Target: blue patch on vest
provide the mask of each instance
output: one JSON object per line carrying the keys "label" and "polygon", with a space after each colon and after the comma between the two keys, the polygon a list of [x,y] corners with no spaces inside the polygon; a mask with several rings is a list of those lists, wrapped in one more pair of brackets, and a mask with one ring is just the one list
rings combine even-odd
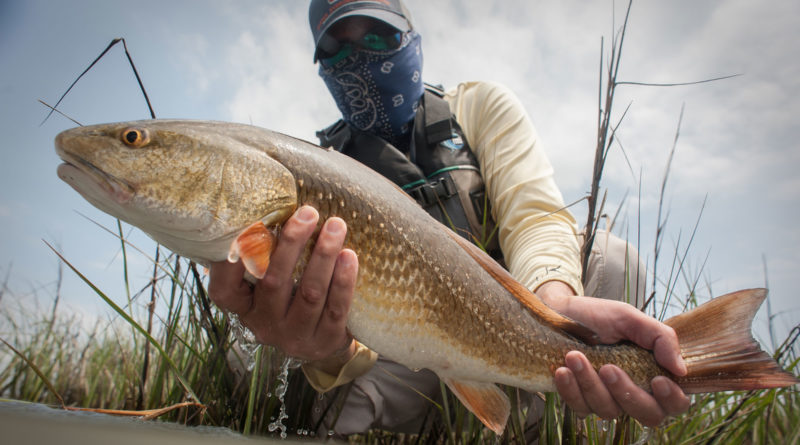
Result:
{"label": "blue patch on vest", "polygon": [[464,147],[464,143],[462,137],[453,131],[451,139],[446,140],[441,142],[442,145],[451,150],[459,150]]}

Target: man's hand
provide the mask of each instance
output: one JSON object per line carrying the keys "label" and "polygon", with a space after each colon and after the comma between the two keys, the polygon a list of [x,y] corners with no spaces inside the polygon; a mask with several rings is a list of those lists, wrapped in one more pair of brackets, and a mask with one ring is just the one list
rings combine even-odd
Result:
{"label": "man's hand", "polygon": [[216,305],[237,315],[242,323],[253,332],[258,342],[275,346],[290,356],[307,360],[317,361],[316,367],[334,375],[354,355],[356,346],[346,329],[347,318],[357,278],[358,260],[354,251],[343,248],[347,227],[342,219],[329,218],[322,227],[310,258],[302,276],[295,287],[292,275],[309,239],[313,234],[319,219],[318,213],[313,207],[305,206],[297,210],[293,216],[285,223],[270,261],[270,265],[264,277],[252,286],[243,279],[244,269],[242,263],[217,262],[210,265],[209,295]]}
{"label": "man's hand", "polygon": [[[668,416],[680,414],[688,409],[690,401],[677,384],[667,377],[660,376],[651,380],[652,394],[636,386],[626,373],[615,365],[605,365],[596,372],[585,356],[577,351],[570,351],[565,358],[566,366],[555,370],[555,381],[558,391],[566,403],[581,417],[594,413],[603,418],[610,419],[626,413],[646,426],[657,426]],[[596,332],[603,343],[615,343],[623,339],[631,341],[642,347],[653,351],[657,362],[669,371],[678,376],[686,375],[686,366],[681,357],[677,337],[673,329],[648,316],[630,305],[617,301],[575,296],[571,288],[560,282],[546,282],[535,291],[547,304],[560,313],[587,326]]]}

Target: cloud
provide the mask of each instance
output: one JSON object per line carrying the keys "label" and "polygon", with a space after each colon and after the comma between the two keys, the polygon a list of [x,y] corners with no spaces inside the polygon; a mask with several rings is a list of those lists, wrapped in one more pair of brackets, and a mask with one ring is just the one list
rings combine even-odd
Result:
{"label": "cloud", "polygon": [[520,98],[534,122],[556,170],[557,179],[565,190],[580,190],[577,194],[582,194],[591,170],[591,155],[595,138],[596,78],[600,36],[612,12],[603,5],[566,5],[561,3],[544,6],[531,2],[515,1],[489,4],[484,2],[468,3],[454,1],[429,3],[408,1],[409,5],[416,13],[415,19],[422,35],[425,58],[424,78],[428,81],[451,87],[464,80],[492,80],[505,84]]}
{"label": "cloud", "polygon": [[204,61],[209,60],[210,56],[209,52],[210,44],[205,34],[198,33],[176,35],[177,45],[181,50],[176,52],[178,58],[183,68],[187,71],[194,87],[199,94],[203,94],[207,92],[210,86],[214,84],[216,79],[220,77],[219,71],[215,69],[211,69]]}
{"label": "cloud", "polygon": [[312,62],[313,43],[307,25],[305,4],[292,3],[270,8],[264,14],[269,16],[268,25],[254,25],[252,17],[240,17],[245,25],[234,43],[225,49],[225,62],[231,77],[236,79],[236,88],[226,106],[227,112],[232,120],[255,124],[303,138],[315,141],[314,131],[338,119],[338,113]]}
{"label": "cloud", "polygon": [[710,190],[724,192],[737,183],[751,185],[778,179],[775,174],[787,174],[781,166],[781,160],[797,159],[790,155],[795,149],[800,130],[793,122],[800,111],[800,62],[786,55],[797,53],[800,32],[793,23],[800,7],[784,5],[774,8],[743,1],[729,1],[718,4],[692,34],[690,40],[679,42],[678,51],[671,61],[677,69],[669,70],[677,77],[683,70],[695,78],[720,74],[742,73],[742,77],[675,91],[687,102],[687,129],[681,137],[687,147],[688,162],[675,173],[682,178],[707,178]]}
{"label": "cloud", "polygon": [[[617,136],[625,149],[613,147],[602,185],[610,189],[608,209],[614,210],[627,191],[630,227],[635,226],[641,207],[644,252],[651,250],[661,183],[683,106],[684,115],[664,201],[670,217],[666,250],[680,235],[684,244],[707,195],[708,199],[694,250],[702,259],[710,248],[709,279],[744,277],[723,290],[758,280],[762,251],[775,263],[775,282],[792,282],[786,274],[800,240],[793,237],[781,214],[797,215],[800,180],[795,173],[800,163],[800,151],[796,150],[800,129],[793,123],[800,112],[800,63],[788,55],[797,53],[799,29],[793,24],[799,5],[764,5],[737,0],[707,4],[682,0],[674,2],[634,2],[621,65],[621,80],[652,82],[686,82],[742,72],[742,77],[701,85],[665,88],[624,86],[617,89],[615,122],[630,104]],[[624,17],[624,6],[611,1],[542,3],[522,1],[482,2],[406,0],[423,38],[424,80],[452,87],[463,80],[494,80],[505,84],[519,96],[534,122],[556,170],[556,178],[568,202],[586,194],[591,174],[596,131],[601,35],[606,58]],[[338,118],[338,113],[311,60],[312,44],[307,26],[306,3],[287,1],[267,4],[250,3],[248,8],[227,8],[226,17],[238,30],[232,39],[204,49],[202,39],[192,43],[196,52],[216,52],[221,76],[212,80],[226,85],[223,118],[254,124],[314,140],[313,132]],[[637,196],[640,173],[643,181],[641,199]],[[573,211],[582,223],[585,209]]]}

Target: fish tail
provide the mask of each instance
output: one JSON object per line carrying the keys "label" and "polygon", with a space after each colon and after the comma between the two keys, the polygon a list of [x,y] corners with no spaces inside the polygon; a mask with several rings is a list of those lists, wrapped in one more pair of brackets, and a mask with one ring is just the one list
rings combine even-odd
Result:
{"label": "fish tail", "polygon": [[766,289],[749,289],[735,292],[716,298],[692,310],[669,319],[665,323],[675,329],[688,372],[686,376],[673,378],[686,394],[735,390],[751,390],[790,386],[798,383],[798,378],[783,370],[773,358],[761,349],[751,334],[752,320],[767,294]]}

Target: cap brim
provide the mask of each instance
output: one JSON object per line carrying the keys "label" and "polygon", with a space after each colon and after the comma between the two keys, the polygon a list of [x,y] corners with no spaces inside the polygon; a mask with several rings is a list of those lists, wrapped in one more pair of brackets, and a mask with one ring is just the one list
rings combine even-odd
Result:
{"label": "cap brim", "polygon": [[344,12],[329,23],[319,33],[315,43],[313,61],[317,62],[317,48],[320,41],[330,28],[344,18],[354,16],[361,16],[373,18],[381,21],[397,29],[402,32],[406,32],[410,30],[409,22],[402,16],[390,11],[382,9],[372,9],[365,8]]}

